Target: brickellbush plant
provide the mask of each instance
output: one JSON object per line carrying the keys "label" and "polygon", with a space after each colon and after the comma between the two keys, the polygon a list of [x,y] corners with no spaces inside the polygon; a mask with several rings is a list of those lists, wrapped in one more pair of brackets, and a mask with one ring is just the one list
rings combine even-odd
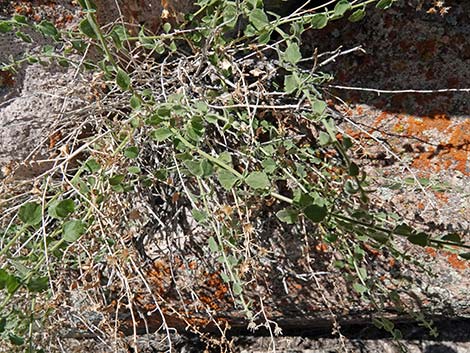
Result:
{"label": "brickellbush plant", "polygon": [[[194,236],[206,260],[211,258],[233,302],[253,329],[263,324],[274,336],[280,328],[266,316],[260,316],[259,306],[247,293],[260,267],[261,233],[279,229],[311,238],[335,256],[330,266],[339,270],[357,297],[375,308],[374,323],[399,338],[401,334],[383,314],[384,305],[391,302],[432,329],[432,323],[408,308],[401,296],[407,287],[396,281],[394,291],[383,285],[368,264],[367,249],[387,249],[393,257],[407,263],[415,263],[412,256],[401,250],[402,239],[415,245],[449,249],[468,259],[467,247],[456,233],[436,237],[405,224],[396,215],[375,211],[369,200],[368,177],[348,155],[355,142],[336,127],[342,117],[325,102],[322,87],[332,76],[319,70],[322,60],[329,60],[335,53],[307,56],[302,50],[302,33],[326,27],[330,21],[345,17],[354,22],[363,20],[370,5],[384,10],[393,5],[393,0],[330,1],[327,6],[302,7],[284,16],[265,10],[261,1],[199,0],[199,10],[180,23],[168,20],[157,34],[122,23],[100,27],[95,18],[95,7],[91,0],[80,0],[84,15],[77,29],[59,31],[48,20],[34,25],[21,15],[0,22],[0,32],[13,32],[24,41],[32,41],[22,28],[31,27],[53,40],[41,53],[29,54],[3,66],[13,71],[19,64],[55,61],[93,72],[98,93],[85,109],[78,110],[59,123],[61,135],[48,146],[55,162],[49,171],[29,181],[2,180],[1,217],[0,334],[14,349],[41,352],[56,338],[49,330],[71,316],[72,307],[66,296],[76,284],[72,279],[90,277],[89,284],[80,287],[102,307],[93,309],[102,315],[99,323],[84,325],[111,342],[120,325],[120,312],[129,311],[136,344],[139,301],[143,291],[153,300],[152,311],[161,316],[161,331],[167,334],[167,348],[171,348],[171,324],[164,319],[171,309],[163,297],[153,291],[140,264],[177,249],[175,233]],[[150,253],[140,241],[150,231],[166,234]],[[184,315],[173,310],[192,330],[204,336],[203,329]],[[218,313],[205,311],[209,318]]]}

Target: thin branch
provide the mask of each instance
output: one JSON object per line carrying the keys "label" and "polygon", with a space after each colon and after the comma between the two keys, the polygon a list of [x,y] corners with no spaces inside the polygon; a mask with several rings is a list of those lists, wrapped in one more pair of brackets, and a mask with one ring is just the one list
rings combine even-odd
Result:
{"label": "thin branch", "polygon": [[449,88],[445,89],[427,90],[417,90],[413,89],[397,90],[385,90],[372,88],[358,87],[347,86],[335,85],[328,85],[325,87],[345,90],[362,91],[369,92],[373,92],[379,94],[377,95],[384,94],[401,94],[406,93],[429,94],[442,93],[457,92],[470,93],[470,88]]}

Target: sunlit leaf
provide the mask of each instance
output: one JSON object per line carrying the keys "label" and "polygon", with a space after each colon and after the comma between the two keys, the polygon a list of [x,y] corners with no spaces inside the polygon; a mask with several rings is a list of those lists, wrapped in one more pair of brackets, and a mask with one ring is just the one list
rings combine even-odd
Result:
{"label": "sunlit leaf", "polygon": [[292,64],[296,64],[297,62],[301,60],[302,56],[300,52],[300,49],[298,44],[294,42],[295,43],[289,43],[288,47],[284,53],[284,60]]}
{"label": "sunlit leaf", "polygon": [[245,180],[246,183],[251,187],[255,189],[265,189],[269,187],[270,186],[270,182],[265,172],[251,172]]}
{"label": "sunlit leaf", "polygon": [[311,24],[313,29],[321,29],[325,27],[328,23],[329,18],[327,14],[315,14],[311,19]]}
{"label": "sunlit leaf", "polygon": [[127,158],[134,159],[138,157],[139,152],[139,148],[136,146],[133,146],[129,147],[124,150],[124,154]]}
{"label": "sunlit leaf", "polygon": [[130,87],[130,78],[128,74],[125,71],[120,68],[119,68],[116,74],[116,82],[119,87],[123,90],[125,91],[129,89]]}
{"label": "sunlit leaf", "polygon": [[360,294],[367,292],[368,288],[363,285],[359,283],[356,282],[352,284],[354,291],[355,291]]}
{"label": "sunlit leaf", "polygon": [[224,169],[220,169],[217,173],[218,180],[221,185],[225,190],[230,191],[238,180],[238,177],[229,171],[228,171]]}
{"label": "sunlit leaf", "polygon": [[80,31],[87,36],[93,39],[96,39],[97,37],[97,36],[92,26],[88,20],[88,19],[85,18],[80,22],[79,27]]}
{"label": "sunlit leaf", "polygon": [[351,7],[349,1],[345,0],[341,0],[335,5],[334,12],[334,17],[337,18],[342,17],[346,11],[347,12]]}
{"label": "sunlit leaf", "polygon": [[252,25],[258,30],[262,29],[269,24],[269,21],[267,16],[265,12],[261,9],[258,9],[258,8],[251,11],[249,16],[249,20]]}
{"label": "sunlit leaf", "polygon": [[381,0],[377,3],[376,8],[382,9],[386,9],[390,8],[395,0]]}
{"label": "sunlit leaf", "polygon": [[81,235],[85,234],[85,227],[84,223],[80,220],[72,220],[65,223],[64,224],[62,228],[63,239],[68,243],[72,243],[79,239]]}
{"label": "sunlit leaf", "polygon": [[348,20],[351,22],[357,22],[363,19],[364,18],[366,13],[365,10],[361,9],[357,10],[354,13],[349,16]]}
{"label": "sunlit leaf", "polygon": [[172,132],[170,129],[166,128],[158,128],[160,129],[153,130],[151,133],[151,138],[156,141],[159,142],[161,142],[167,139],[174,134]]}
{"label": "sunlit leaf", "polygon": [[215,239],[211,236],[208,240],[209,249],[213,252],[217,252],[219,251],[219,247]]}
{"label": "sunlit leaf", "polygon": [[282,210],[281,210],[276,213],[276,217],[281,221],[288,224],[293,224],[297,222],[299,212],[296,210],[292,208],[286,208]]}
{"label": "sunlit leaf", "polygon": [[48,208],[48,214],[53,218],[59,219],[60,218],[64,218],[75,211],[75,205],[74,201],[69,199],[65,199],[60,201],[58,200],[50,204]]}
{"label": "sunlit leaf", "polygon": [[28,202],[20,207],[18,214],[19,217],[21,221],[28,225],[35,225],[41,222],[42,214],[42,209],[41,205],[35,202]]}

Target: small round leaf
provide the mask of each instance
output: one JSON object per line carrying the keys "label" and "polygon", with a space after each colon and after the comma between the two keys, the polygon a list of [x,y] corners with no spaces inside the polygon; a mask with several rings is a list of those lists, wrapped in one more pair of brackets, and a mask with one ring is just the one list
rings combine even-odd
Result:
{"label": "small round leaf", "polygon": [[304,209],[304,213],[307,218],[316,223],[319,223],[324,220],[327,215],[327,208],[324,206],[316,205],[318,204],[314,204],[309,206]]}
{"label": "small round leaf", "polygon": [[85,227],[84,223],[80,220],[72,220],[65,223],[64,224],[62,228],[63,238],[66,242],[71,243],[72,243],[79,239],[81,235],[85,234]]}
{"label": "small round leaf", "polygon": [[35,225],[41,222],[42,214],[42,210],[41,205],[35,202],[28,202],[20,207],[18,215],[21,221],[28,225]]}

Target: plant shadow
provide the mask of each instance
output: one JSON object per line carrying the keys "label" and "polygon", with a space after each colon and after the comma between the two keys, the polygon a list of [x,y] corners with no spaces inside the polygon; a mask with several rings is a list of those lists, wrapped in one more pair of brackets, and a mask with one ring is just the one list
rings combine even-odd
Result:
{"label": "plant shadow", "polygon": [[[321,53],[338,50],[338,43],[343,43],[342,51],[359,46],[366,52],[357,51],[340,57],[325,66],[320,70],[332,73],[335,78],[331,85],[386,90],[433,90],[469,88],[470,78],[470,42],[468,41],[470,4],[469,2],[445,1],[450,8],[447,14],[443,16],[426,12],[427,8],[416,10],[417,1],[406,2],[400,1],[386,11],[369,8],[366,18],[358,23],[350,23],[346,18],[332,23],[321,31],[315,30],[305,34],[304,42],[307,55],[313,55],[315,48]],[[445,114],[459,116],[467,114],[470,107],[470,92],[410,93],[391,94],[342,89],[326,89],[329,95],[336,96],[348,103],[366,103],[388,112],[403,113],[418,116],[432,116],[438,114]],[[324,59],[320,58],[319,63]]]}

